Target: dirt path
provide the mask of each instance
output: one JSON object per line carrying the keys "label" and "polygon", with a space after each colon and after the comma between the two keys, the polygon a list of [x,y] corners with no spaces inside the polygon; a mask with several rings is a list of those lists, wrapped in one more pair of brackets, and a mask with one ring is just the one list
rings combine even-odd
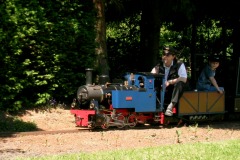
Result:
{"label": "dirt path", "polygon": [[[118,130],[120,129],[112,129],[104,131],[88,132],[81,132],[57,134],[35,135],[27,136],[5,137],[0,137],[0,159],[13,159],[17,157],[23,157],[38,156],[60,154],[84,152],[93,152],[97,151],[145,147],[175,144],[179,144],[201,142],[208,142],[225,140],[236,139],[240,139],[240,122],[223,122],[225,123],[206,124],[195,126],[188,126],[164,128],[132,129]],[[27,111],[21,118],[27,122],[35,122],[40,129],[49,131],[52,130],[67,130],[76,129],[74,122],[74,117],[71,115],[69,110],[59,109],[55,109],[50,112],[43,112]]]}

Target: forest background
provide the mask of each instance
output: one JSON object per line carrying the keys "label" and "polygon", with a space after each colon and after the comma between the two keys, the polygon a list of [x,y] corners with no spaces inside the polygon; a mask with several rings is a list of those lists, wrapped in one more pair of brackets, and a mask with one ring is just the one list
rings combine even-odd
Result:
{"label": "forest background", "polygon": [[236,92],[240,92],[240,87],[237,89],[237,67],[239,62],[240,42],[240,17],[238,13],[240,2],[231,0],[221,2],[217,1],[210,1],[182,0],[171,0],[167,1],[157,0],[147,1],[143,0],[42,0],[0,0],[0,40],[1,44],[0,51],[0,110],[9,111],[17,111],[21,109],[59,103],[70,104],[73,98],[75,98],[78,87],[85,84],[85,68],[94,68],[95,81],[97,76],[104,74],[109,76],[111,81],[115,79],[121,79],[125,72],[148,71],[158,62],[161,56],[161,50],[164,45],[175,47],[179,52],[178,57],[184,61],[189,71],[189,79],[193,88],[199,72],[210,54],[219,53],[222,57],[222,63],[217,73],[220,85],[225,87],[227,97],[234,97]]}

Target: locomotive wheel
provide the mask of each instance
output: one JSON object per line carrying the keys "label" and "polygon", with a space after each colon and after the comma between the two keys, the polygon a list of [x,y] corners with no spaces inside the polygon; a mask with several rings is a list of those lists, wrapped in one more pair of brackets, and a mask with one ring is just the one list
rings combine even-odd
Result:
{"label": "locomotive wheel", "polygon": [[92,130],[93,128],[94,130],[95,126],[94,124],[89,124],[88,127],[88,129]]}
{"label": "locomotive wheel", "polygon": [[129,115],[127,120],[128,126],[132,128],[136,126],[137,124],[137,119],[135,115],[134,114],[130,114],[132,115]]}
{"label": "locomotive wheel", "polygon": [[102,125],[101,126],[102,129],[108,129],[109,128],[109,124],[110,118],[108,116],[104,114],[104,121]]}
{"label": "locomotive wheel", "polygon": [[119,128],[123,128],[125,125],[124,121],[125,123],[125,117],[123,115],[119,115],[117,118],[117,123],[121,123],[120,124],[116,126]]}

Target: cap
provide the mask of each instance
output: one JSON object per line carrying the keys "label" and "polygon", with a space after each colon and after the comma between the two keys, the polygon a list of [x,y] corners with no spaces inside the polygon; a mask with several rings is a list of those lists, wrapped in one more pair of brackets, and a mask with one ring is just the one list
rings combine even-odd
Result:
{"label": "cap", "polygon": [[214,55],[210,55],[208,59],[209,61],[214,62],[220,62],[220,56],[217,54],[212,54]]}
{"label": "cap", "polygon": [[166,55],[175,55],[177,52],[174,48],[170,47],[168,47],[164,46],[163,49],[163,54]]}

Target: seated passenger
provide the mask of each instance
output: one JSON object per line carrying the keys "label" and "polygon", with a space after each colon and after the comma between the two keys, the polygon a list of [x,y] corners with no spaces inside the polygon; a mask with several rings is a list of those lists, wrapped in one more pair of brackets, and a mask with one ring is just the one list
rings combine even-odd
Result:
{"label": "seated passenger", "polygon": [[217,54],[213,54],[215,55],[210,56],[208,60],[208,64],[204,67],[199,77],[197,82],[196,87],[198,91],[217,91],[221,94],[223,94],[224,89],[223,87],[219,87],[217,82],[215,78],[214,79],[216,69],[219,67],[220,63],[220,58]]}
{"label": "seated passenger", "polygon": [[158,64],[152,69],[151,73],[161,73],[165,75],[165,84],[166,90],[165,97],[171,99],[169,104],[166,110],[165,115],[170,116],[172,116],[172,108],[177,104],[183,93],[186,90],[187,86],[187,72],[184,63],[177,60],[175,54],[178,52],[174,49],[169,47],[164,47],[163,52],[162,58],[162,62]]}

